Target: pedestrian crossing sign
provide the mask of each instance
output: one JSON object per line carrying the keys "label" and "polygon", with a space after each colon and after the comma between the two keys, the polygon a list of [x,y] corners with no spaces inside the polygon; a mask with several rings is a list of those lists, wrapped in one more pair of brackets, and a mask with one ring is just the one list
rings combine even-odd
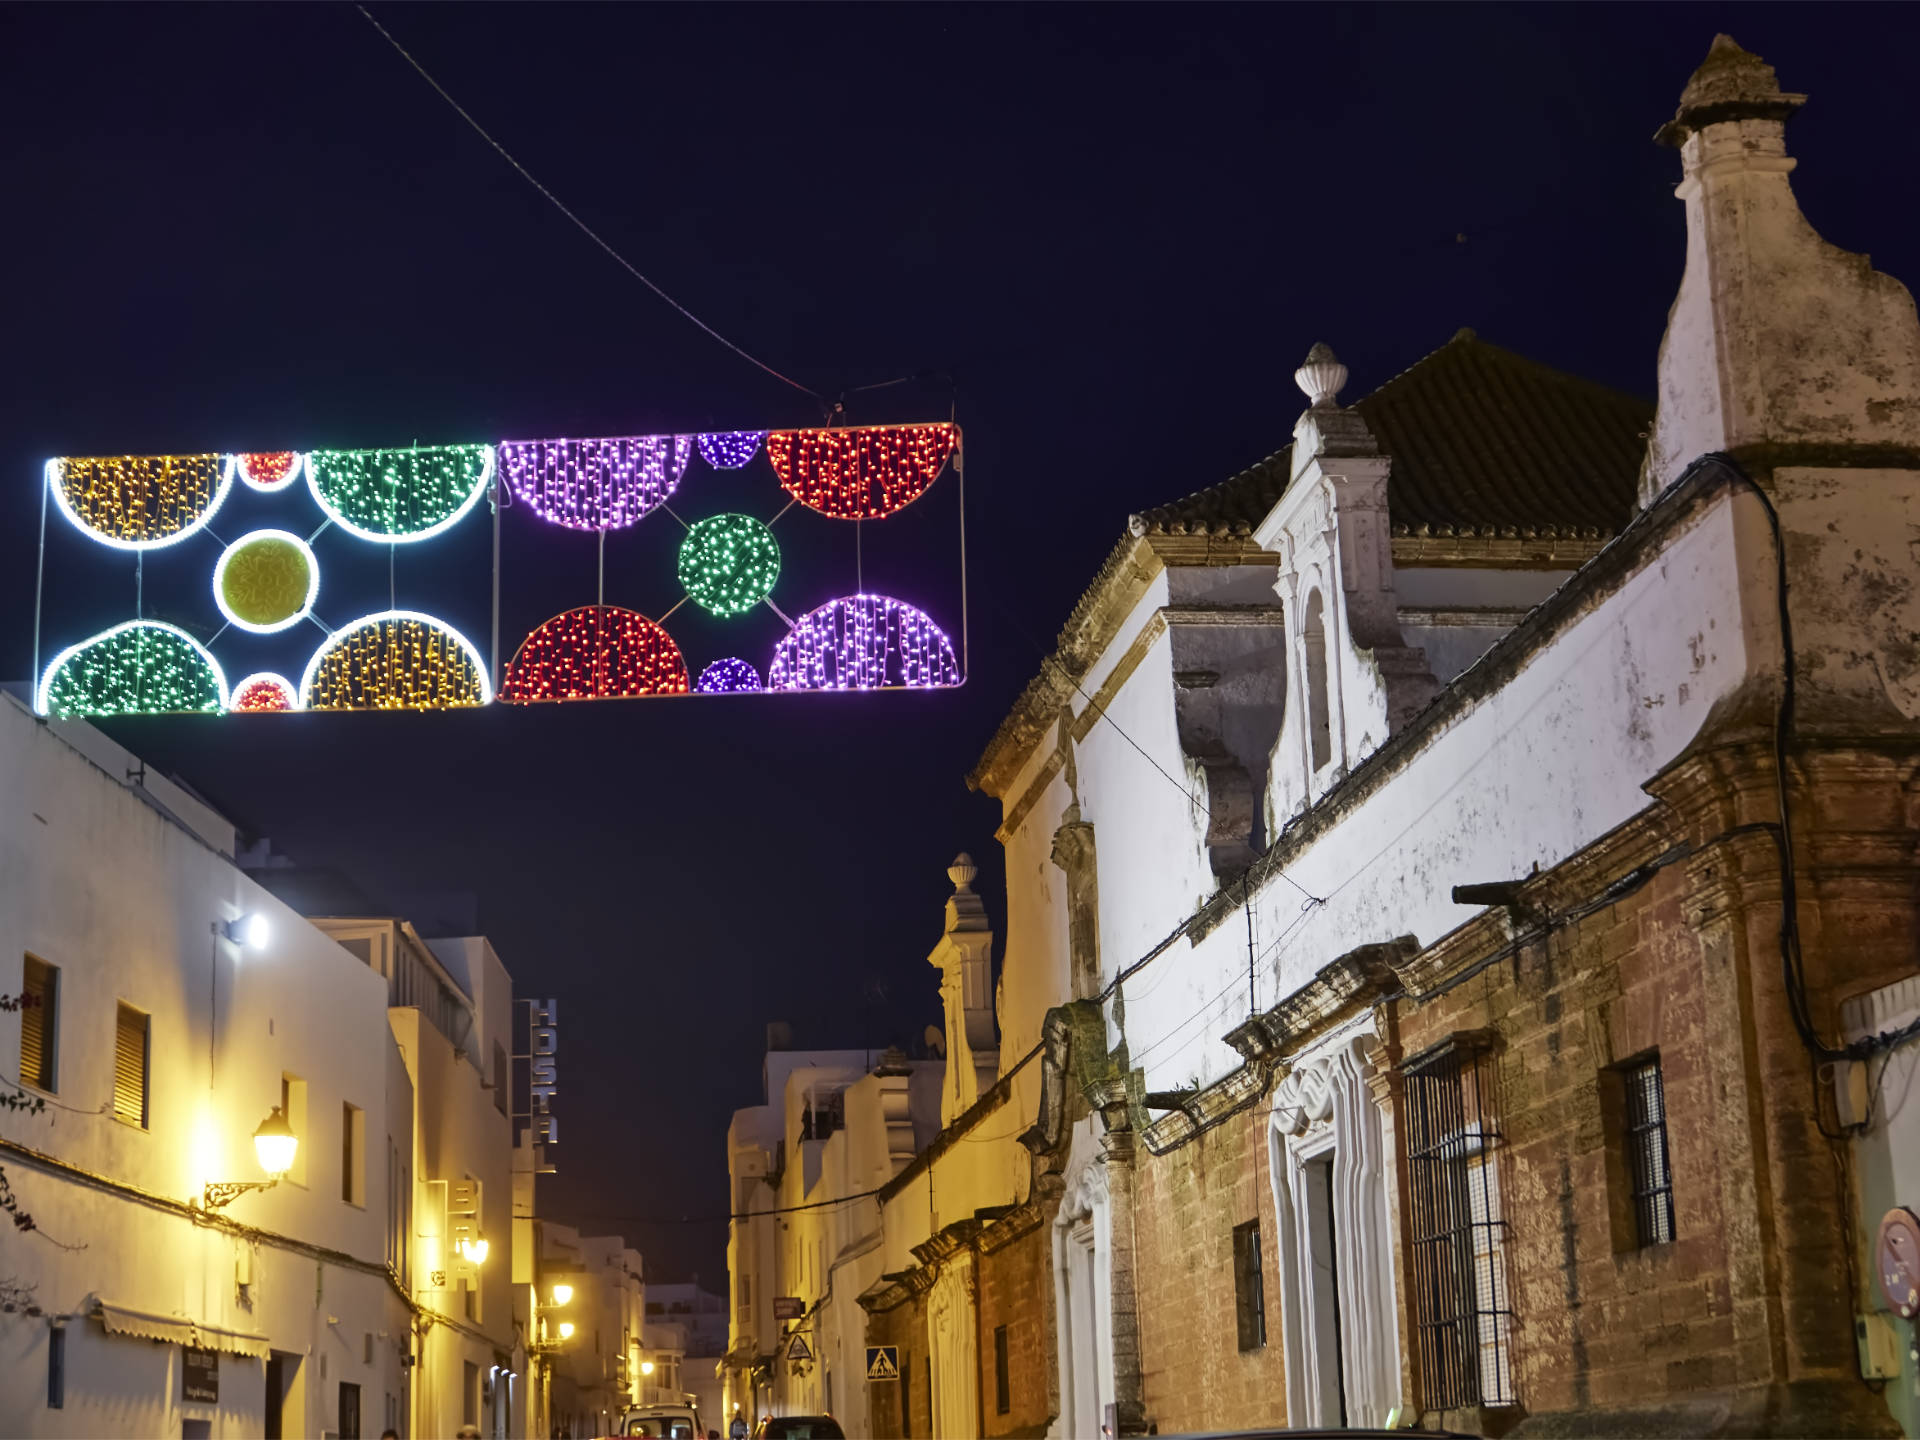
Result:
{"label": "pedestrian crossing sign", "polygon": [[796,1333],[793,1337],[788,1353],[788,1358],[793,1361],[810,1360],[814,1358],[810,1347],[807,1342],[804,1334]]}
{"label": "pedestrian crossing sign", "polygon": [[898,1350],[896,1346],[866,1347],[867,1367],[867,1378],[870,1382],[895,1380],[899,1378]]}

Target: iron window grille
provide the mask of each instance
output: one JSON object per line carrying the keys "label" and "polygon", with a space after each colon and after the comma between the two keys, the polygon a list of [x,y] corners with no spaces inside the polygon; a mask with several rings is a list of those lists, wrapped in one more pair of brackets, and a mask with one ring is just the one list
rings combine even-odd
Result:
{"label": "iron window grille", "polygon": [[1625,1095],[1625,1142],[1631,1178],[1638,1241],[1641,1248],[1673,1242],[1674,1217],[1663,1080],[1658,1055],[1628,1066],[1623,1072]]}
{"label": "iron window grille", "polygon": [[1500,1138],[1492,1108],[1492,1061],[1483,1037],[1461,1034],[1407,1063],[1402,1070],[1410,1212],[1409,1225],[1420,1374],[1425,1405],[1434,1409],[1513,1406],[1511,1351],[1512,1314],[1506,1265],[1506,1225],[1500,1204],[1495,1151]]}
{"label": "iron window grille", "polygon": [[1259,1223],[1256,1219],[1235,1227],[1232,1234],[1238,1347],[1242,1353],[1263,1347],[1267,1341],[1264,1311],[1263,1280]]}
{"label": "iron window grille", "polygon": [[993,1331],[994,1347],[996,1414],[1007,1415],[1011,1409],[1009,1339],[1007,1326],[1001,1324]]}

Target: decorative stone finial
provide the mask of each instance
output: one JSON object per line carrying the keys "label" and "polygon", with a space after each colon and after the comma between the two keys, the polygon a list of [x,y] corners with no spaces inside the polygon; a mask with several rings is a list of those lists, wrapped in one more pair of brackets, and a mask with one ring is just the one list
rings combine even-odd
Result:
{"label": "decorative stone finial", "polygon": [[1656,132],[1656,142],[1675,147],[1682,145],[1688,136],[1711,124],[1748,119],[1769,119],[1783,122],[1807,101],[1804,94],[1781,92],[1774,68],[1723,33],[1716,36],[1707,57],[1685,86],[1675,118]]}
{"label": "decorative stone finial", "polygon": [[963,894],[970,893],[970,885],[979,872],[969,853],[961,852],[947,869],[947,874],[955,887],[956,893]]}
{"label": "decorative stone finial", "polygon": [[1346,382],[1349,373],[1329,346],[1322,342],[1312,347],[1304,363],[1295,373],[1296,384],[1308,396],[1313,409],[1338,409],[1336,398]]}

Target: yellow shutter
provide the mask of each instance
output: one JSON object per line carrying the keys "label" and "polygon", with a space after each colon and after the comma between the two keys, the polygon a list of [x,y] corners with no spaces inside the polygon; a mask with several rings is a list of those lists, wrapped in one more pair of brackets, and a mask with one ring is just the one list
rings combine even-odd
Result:
{"label": "yellow shutter", "polygon": [[52,1009],[56,993],[53,968],[34,957],[28,955],[25,959],[23,992],[26,998],[21,1013],[21,1047],[19,1075],[22,1081],[45,1091],[53,1088],[51,1037],[54,1033]]}
{"label": "yellow shutter", "polygon": [[149,1023],[146,1015],[123,1004],[118,1007],[115,1055],[114,1090],[114,1112],[117,1117],[143,1127],[148,1124],[147,1089]]}

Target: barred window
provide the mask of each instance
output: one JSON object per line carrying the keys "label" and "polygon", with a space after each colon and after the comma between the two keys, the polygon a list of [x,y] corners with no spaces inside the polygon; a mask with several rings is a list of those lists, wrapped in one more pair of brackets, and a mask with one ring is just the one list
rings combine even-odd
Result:
{"label": "barred window", "polygon": [[1256,1219],[1235,1227],[1232,1234],[1238,1344],[1239,1351],[1246,1352],[1263,1347],[1267,1340],[1264,1312],[1263,1280],[1259,1223]]}
{"label": "barred window", "polygon": [[1663,1082],[1659,1056],[1624,1067],[1624,1140],[1631,1182],[1638,1244],[1641,1248],[1670,1243],[1674,1238],[1674,1219]]}
{"label": "barred window", "polygon": [[1410,1240],[1422,1391],[1429,1408],[1514,1405],[1511,1359],[1512,1314],[1506,1270],[1506,1228],[1499,1197],[1495,1148],[1500,1138],[1492,1110],[1492,1060],[1478,1036],[1456,1036],[1403,1067]]}
{"label": "barred window", "polygon": [[1007,1326],[1001,1325],[994,1329],[994,1350],[996,1413],[1002,1415],[1010,1413],[1010,1361],[1008,1331]]}

